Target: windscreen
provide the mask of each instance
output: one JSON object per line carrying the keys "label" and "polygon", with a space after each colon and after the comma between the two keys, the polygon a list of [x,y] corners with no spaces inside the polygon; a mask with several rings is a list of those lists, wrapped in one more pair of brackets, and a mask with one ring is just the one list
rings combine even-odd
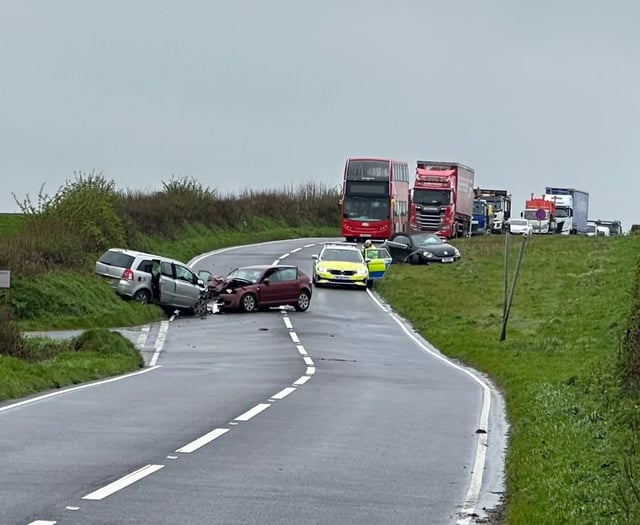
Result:
{"label": "windscreen", "polygon": [[362,257],[359,251],[355,250],[335,249],[329,249],[324,250],[322,256],[322,260],[331,261],[349,262],[360,263],[363,261]]}
{"label": "windscreen", "polygon": [[433,205],[438,206],[451,204],[451,192],[447,190],[421,189],[414,189],[412,199],[412,203],[423,205]]}
{"label": "windscreen", "polygon": [[359,180],[363,181],[370,180],[388,181],[390,176],[390,161],[364,160],[352,160],[348,162],[347,175],[347,180]]}
{"label": "windscreen", "polygon": [[347,219],[363,221],[378,221],[390,219],[390,197],[383,198],[358,196],[348,196],[344,198],[343,211],[343,217]]}

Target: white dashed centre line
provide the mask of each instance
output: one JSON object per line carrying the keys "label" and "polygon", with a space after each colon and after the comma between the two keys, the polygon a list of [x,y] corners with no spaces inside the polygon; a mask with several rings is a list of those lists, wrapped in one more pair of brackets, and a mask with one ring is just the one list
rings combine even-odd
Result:
{"label": "white dashed centre line", "polygon": [[29,525],[56,525],[57,521],[35,520],[37,521],[30,522]]}
{"label": "white dashed centre line", "polygon": [[289,317],[284,317],[283,320],[286,327],[286,328],[291,329],[293,328],[292,325],[291,321]]}
{"label": "white dashed centre line", "polygon": [[295,386],[299,386],[305,384],[310,378],[309,374],[301,377],[292,384]]}
{"label": "white dashed centre line", "polygon": [[155,347],[155,351],[150,362],[151,367],[155,366],[159,358],[160,353],[164,345],[169,327],[169,321],[162,321],[160,326],[158,335],[156,339]]}
{"label": "white dashed centre line", "polygon": [[257,415],[271,406],[269,403],[261,403],[246,412],[235,418],[235,421],[247,421]]}
{"label": "white dashed centre line", "polygon": [[163,468],[165,465],[157,465],[149,464],[101,488],[83,497],[82,499],[89,500],[101,500],[129,486],[138,481]]}
{"label": "white dashed centre line", "polygon": [[303,345],[297,345],[296,347],[299,353],[304,356],[308,354],[307,353]]}
{"label": "white dashed centre line", "polygon": [[277,400],[282,399],[290,394],[296,390],[294,387],[287,387],[278,393],[272,396],[272,400],[273,399]]}
{"label": "white dashed centre line", "polygon": [[300,339],[299,339],[297,334],[294,332],[290,332],[289,334],[291,338],[294,343],[300,343]]}
{"label": "white dashed centre line", "polygon": [[217,428],[186,445],[176,450],[177,453],[191,453],[214,440],[223,435],[229,431],[229,429],[223,428]]}
{"label": "white dashed centre line", "polygon": [[309,366],[311,367],[307,367],[306,373],[307,375],[311,375],[315,374],[316,370],[316,367],[314,366]]}

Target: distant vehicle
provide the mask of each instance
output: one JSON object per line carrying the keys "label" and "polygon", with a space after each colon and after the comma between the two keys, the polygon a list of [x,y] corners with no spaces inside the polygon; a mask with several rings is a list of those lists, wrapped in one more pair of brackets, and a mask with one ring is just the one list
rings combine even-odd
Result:
{"label": "distant vehicle", "polygon": [[525,202],[525,209],[523,213],[523,218],[528,220],[532,227],[534,234],[551,234],[556,232],[556,213],[555,200],[545,198],[545,196],[537,197],[532,193],[530,198]]}
{"label": "distant vehicle", "polygon": [[416,175],[411,197],[410,230],[431,232],[448,239],[464,235],[470,235],[473,209],[473,198],[474,170],[467,166],[453,162],[427,161],[417,161]]}
{"label": "distant vehicle", "polygon": [[484,199],[493,209],[493,220],[491,226],[491,233],[502,234],[507,228],[507,223],[511,216],[511,206],[512,198],[510,193],[506,190],[479,188],[474,188],[474,197],[477,199]]}
{"label": "distant vehicle", "polygon": [[388,270],[392,262],[392,256],[386,248],[382,247],[373,246],[369,248],[363,248],[363,253],[369,272],[369,279],[367,283],[368,287],[373,288],[374,282],[383,278]]}
{"label": "distant vehicle", "polygon": [[473,213],[471,231],[471,235],[483,235],[491,233],[493,220],[493,211],[491,206],[483,199],[474,199],[473,204]]}
{"label": "distant vehicle", "polygon": [[[200,298],[205,286],[204,280],[183,262],[157,255],[125,249],[113,248],[106,251],[95,264],[94,273],[112,286],[117,294],[123,298],[133,300],[143,304],[156,303],[168,311],[179,309],[198,315],[206,312],[206,306]],[[155,267],[157,271],[155,284],[153,277]]]}
{"label": "distant vehicle", "polygon": [[334,285],[356,287],[366,289],[369,281],[369,271],[361,250],[356,244],[344,243],[325,243],[320,253],[312,256],[315,261],[313,276],[313,282],[315,286]]}
{"label": "distant vehicle", "polygon": [[623,233],[622,223],[618,220],[595,220],[596,224],[600,226],[608,229],[610,236],[622,235]]}
{"label": "distant vehicle", "polygon": [[572,188],[546,187],[544,199],[554,200],[556,211],[556,233],[567,235],[586,234],[589,210],[589,193]]}
{"label": "distant vehicle", "polygon": [[292,306],[298,311],[303,312],[309,308],[312,295],[312,279],[296,266],[288,265],[255,265],[235,269],[225,277],[211,277],[207,284],[211,291],[210,296],[216,299],[219,311],[230,310],[237,310],[248,313],[261,309],[277,306]]}
{"label": "distant vehicle", "polygon": [[610,236],[610,231],[608,227],[600,224],[599,221],[588,221],[587,226],[587,231],[586,236],[603,236],[607,237]]}
{"label": "distant vehicle", "polygon": [[393,232],[405,229],[408,223],[409,191],[409,167],[407,162],[388,159],[362,158],[349,158],[346,163],[343,178],[342,196],[340,200],[341,212],[341,233],[349,243],[364,239],[384,240],[389,238]]}
{"label": "distant vehicle", "polygon": [[424,232],[410,232],[395,233],[390,240],[386,241],[382,246],[388,249],[392,257],[394,262],[414,264],[447,263],[452,263],[460,259],[461,255],[459,250],[435,234]]}
{"label": "distant vehicle", "polygon": [[512,234],[518,235],[522,234],[525,235],[533,235],[533,228],[527,219],[521,218],[511,218],[508,223],[509,231]]}

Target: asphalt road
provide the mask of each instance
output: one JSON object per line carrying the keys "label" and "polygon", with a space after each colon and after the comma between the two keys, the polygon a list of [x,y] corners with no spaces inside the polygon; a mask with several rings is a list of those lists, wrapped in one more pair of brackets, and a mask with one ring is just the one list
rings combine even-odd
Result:
{"label": "asphalt road", "polygon": [[[471,515],[498,503],[506,432],[501,400],[485,379],[447,360],[410,330],[372,293],[359,290],[316,289],[308,312],[271,310],[252,314],[228,313],[197,318],[178,318],[149,327],[123,331],[143,350],[148,367],[140,373],[0,406],[0,524],[247,524],[307,524],[472,523]],[[235,266],[276,261],[297,264],[308,273],[321,238],[260,244],[221,251],[193,260],[194,267],[222,275]]]}

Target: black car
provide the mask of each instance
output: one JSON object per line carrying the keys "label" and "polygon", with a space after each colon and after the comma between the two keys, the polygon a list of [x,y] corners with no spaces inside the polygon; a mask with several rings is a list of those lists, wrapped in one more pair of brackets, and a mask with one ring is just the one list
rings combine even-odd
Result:
{"label": "black car", "polygon": [[414,264],[445,263],[451,263],[460,259],[461,256],[459,250],[436,235],[431,233],[423,232],[398,232],[392,235],[390,239],[384,242],[382,246],[388,249],[394,262]]}

